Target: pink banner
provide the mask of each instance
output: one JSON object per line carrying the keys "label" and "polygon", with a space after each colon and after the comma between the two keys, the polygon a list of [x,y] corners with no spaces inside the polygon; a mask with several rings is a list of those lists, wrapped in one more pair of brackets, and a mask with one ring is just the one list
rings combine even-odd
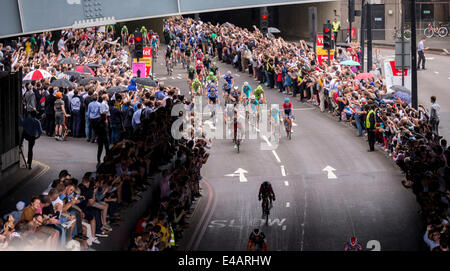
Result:
{"label": "pink banner", "polygon": [[132,73],[136,75],[138,70],[140,71],[140,77],[145,77],[146,71],[146,69],[145,62],[140,62],[138,63],[132,63]]}

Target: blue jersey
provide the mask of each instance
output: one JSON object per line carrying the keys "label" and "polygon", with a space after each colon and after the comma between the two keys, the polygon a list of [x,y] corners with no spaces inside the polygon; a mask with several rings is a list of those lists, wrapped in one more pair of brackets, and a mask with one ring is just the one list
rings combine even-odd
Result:
{"label": "blue jersey", "polygon": [[250,95],[251,91],[252,91],[250,86],[249,85],[246,89],[244,86],[242,90],[244,94],[248,97],[250,97]]}
{"label": "blue jersey", "polygon": [[208,91],[208,97],[211,98],[218,98],[218,92],[216,88],[209,88]]}
{"label": "blue jersey", "polygon": [[272,108],[271,114],[271,118],[273,118],[275,123],[279,122],[279,120],[280,112],[278,108],[274,108],[276,109],[276,112],[274,113]]}
{"label": "blue jersey", "polygon": [[253,112],[256,112],[257,111],[257,107],[259,104],[260,103],[256,100],[254,101],[250,101],[251,108]]}
{"label": "blue jersey", "polygon": [[232,79],[235,77],[231,76],[229,78],[226,74],[224,77],[224,81],[225,79],[226,81],[230,87],[231,89],[232,83]]}

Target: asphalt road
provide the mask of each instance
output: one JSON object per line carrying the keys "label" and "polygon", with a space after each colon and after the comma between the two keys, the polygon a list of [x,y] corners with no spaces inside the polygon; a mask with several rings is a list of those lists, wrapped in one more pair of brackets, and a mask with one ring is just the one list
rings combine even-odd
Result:
{"label": "asphalt road", "polygon": [[[382,250],[419,250],[421,245],[418,210],[414,195],[401,185],[402,176],[399,170],[383,152],[367,153],[367,142],[362,138],[356,137],[356,131],[338,122],[328,115],[307,104],[295,101],[294,108],[296,116],[292,140],[288,140],[283,132],[278,148],[271,150],[261,150],[260,146],[267,141],[261,138],[244,140],[239,154],[230,139],[216,139],[211,150],[210,158],[202,170],[202,183],[203,195],[190,222],[191,226],[184,235],[180,248],[187,250],[245,250],[248,237],[253,228],[258,227],[266,234],[271,250],[343,250],[344,244],[352,236],[356,236],[365,248],[369,240],[378,240]],[[259,186],[264,181],[271,181],[277,198],[266,226],[261,218],[261,205],[257,198]],[[172,77],[168,77],[162,59],[158,58],[155,65],[155,79],[181,88],[185,93],[186,85],[186,74],[180,64],[176,66]],[[258,84],[246,74],[237,72],[229,65],[218,62],[221,75],[230,69],[235,75],[235,84],[241,87],[245,80],[249,82],[254,90]],[[269,103],[281,103],[285,96],[276,90],[265,87]],[[330,179],[323,169],[328,166],[333,167],[337,179]],[[240,168],[246,171],[242,180],[238,173],[232,174]]]}

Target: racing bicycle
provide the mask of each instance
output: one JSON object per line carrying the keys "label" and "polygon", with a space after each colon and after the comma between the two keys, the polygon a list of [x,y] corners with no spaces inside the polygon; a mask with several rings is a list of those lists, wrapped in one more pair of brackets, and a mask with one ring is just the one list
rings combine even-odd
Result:
{"label": "racing bicycle", "polygon": [[263,213],[263,217],[266,221],[266,226],[268,223],[268,217],[270,213],[270,206],[269,197],[265,197],[264,199],[263,197],[262,209]]}

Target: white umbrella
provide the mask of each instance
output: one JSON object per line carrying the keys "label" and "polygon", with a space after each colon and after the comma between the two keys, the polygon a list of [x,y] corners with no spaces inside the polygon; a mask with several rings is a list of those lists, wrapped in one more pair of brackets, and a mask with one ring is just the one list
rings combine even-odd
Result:
{"label": "white umbrella", "polygon": [[272,27],[268,27],[268,29],[267,29],[269,33],[281,33],[281,32],[278,28]]}
{"label": "white umbrella", "polygon": [[49,72],[43,69],[38,69],[33,71],[32,71],[27,74],[23,79],[23,81],[29,81],[43,79],[51,78],[53,76]]}

